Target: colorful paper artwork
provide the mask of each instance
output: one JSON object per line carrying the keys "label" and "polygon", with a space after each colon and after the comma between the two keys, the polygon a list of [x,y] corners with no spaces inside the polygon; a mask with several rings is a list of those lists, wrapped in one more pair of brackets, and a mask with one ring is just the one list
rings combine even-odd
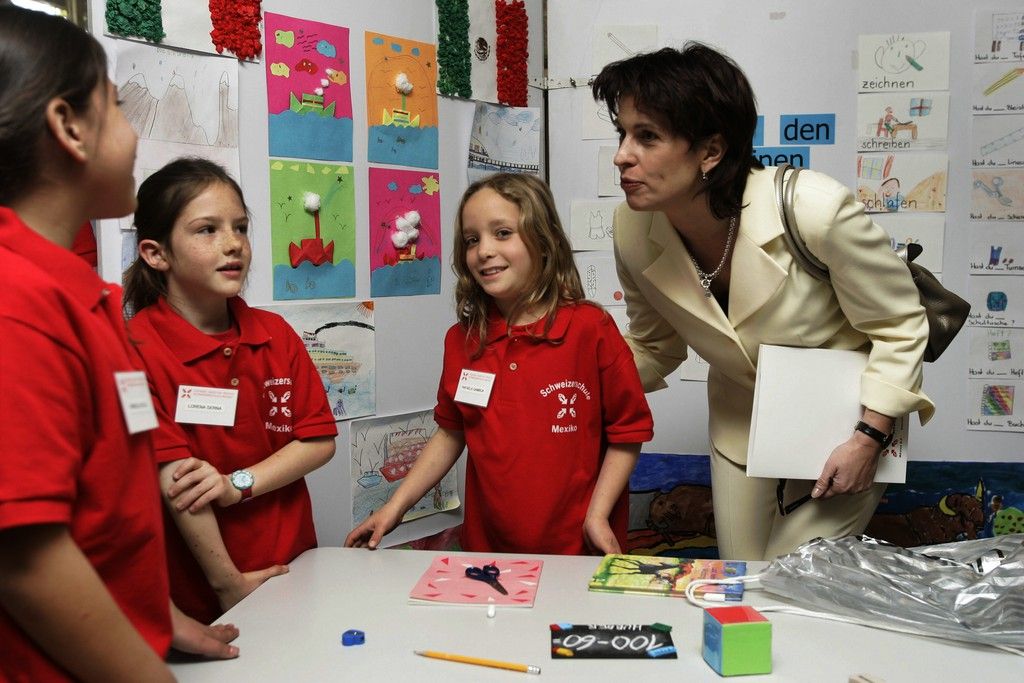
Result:
{"label": "colorful paper artwork", "polygon": [[214,54],[224,54],[242,59],[252,59],[260,54],[261,47],[259,0],[212,0],[208,2],[197,2],[193,0],[107,0],[104,16],[105,32],[112,35],[141,38],[164,46]]}
{"label": "colorful paper artwork", "polygon": [[267,12],[265,16],[267,43],[265,56],[269,120],[269,156],[314,159],[332,161],[352,161],[352,109],[349,52],[349,32],[347,28]]}
{"label": "colorful paper artwork", "polygon": [[375,410],[375,334],[373,302],[366,302],[266,306],[260,307],[282,316],[300,337],[320,375],[335,420],[345,420],[373,414]]}
{"label": "colorful paper artwork", "polygon": [[945,210],[948,158],[946,153],[930,152],[913,153],[909,152],[901,154],[857,154],[857,196],[869,212],[941,212]]}
{"label": "colorful paper artwork", "polygon": [[270,159],[271,233],[274,300],[289,300],[325,298],[349,298],[355,296],[355,239],[354,180],[351,166],[276,159]]}
{"label": "colorful paper artwork", "polygon": [[370,167],[369,172],[369,238],[371,297],[438,294],[440,289],[441,231],[440,220],[440,176],[435,172]]}
{"label": "colorful paper artwork", "polygon": [[470,183],[496,172],[528,173],[539,176],[541,116],[539,108],[509,107],[477,101],[470,141],[467,174]]}
{"label": "colorful paper artwork", "polygon": [[438,117],[436,88],[436,48],[431,44],[368,32],[365,36],[367,102],[367,116],[369,127],[367,158],[369,162],[434,169],[438,168]]}
{"label": "colorful paper artwork", "polygon": [[[430,566],[421,577],[410,593],[410,602],[416,604],[493,605],[511,607],[533,607],[544,563],[539,559],[449,555],[445,556],[435,556]],[[504,588],[504,594],[486,581],[472,578],[466,573],[468,569],[480,569],[489,565],[495,566],[497,571],[496,581]]]}
{"label": "colorful paper artwork", "polygon": [[[386,502],[400,485],[421,454],[426,443],[437,429],[432,409],[399,415],[354,421],[351,426],[351,470],[353,505],[353,523],[358,524]],[[402,521],[408,521],[439,512],[459,508],[457,471],[453,467],[423,498],[416,502],[404,516]]]}

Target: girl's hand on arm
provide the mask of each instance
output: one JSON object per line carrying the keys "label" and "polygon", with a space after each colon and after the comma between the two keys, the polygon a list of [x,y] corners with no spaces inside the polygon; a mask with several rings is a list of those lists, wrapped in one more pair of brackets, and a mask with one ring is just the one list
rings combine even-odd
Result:
{"label": "girl's hand on arm", "polygon": [[172,473],[172,482],[166,489],[166,494],[170,504],[179,512],[187,510],[192,513],[196,513],[214,501],[222,507],[232,504],[236,498],[241,498],[230,484],[228,478],[207,462],[198,458],[192,457],[178,462]]}
{"label": "girl's hand on arm", "polygon": [[228,644],[240,635],[238,629],[232,624],[223,624],[205,625],[184,614],[171,602],[170,607],[173,633],[171,646],[182,653],[195,654],[214,659],[229,659],[238,657],[239,648]]}
{"label": "girl's hand on arm", "polygon": [[[829,498],[835,495],[860,493],[869,489],[873,484],[881,449],[881,443],[858,431],[854,431],[851,437],[832,452],[827,460],[820,476],[812,489],[812,498]],[[892,433],[894,419],[866,408],[862,420],[886,434]]]}
{"label": "girl's hand on arm", "polygon": [[586,542],[596,552],[606,553],[622,552],[610,526],[609,519],[613,508],[626,487],[639,455],[641,444],[637,443],[624,444],[620,443],[612,443],[607,446],[604,458],[586,516],[583,529]]}

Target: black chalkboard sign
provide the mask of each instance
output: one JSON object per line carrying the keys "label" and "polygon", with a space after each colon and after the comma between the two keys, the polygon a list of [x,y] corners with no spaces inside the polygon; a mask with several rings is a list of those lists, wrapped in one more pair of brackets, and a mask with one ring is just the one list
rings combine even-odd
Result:
{"label": "black chalkboard sign", "polygon": [[671,627],[663,624],[642,625],[614,624],[603,625],[559,623],[550,625],[552,659],[612,658],[649,659],[676,659],[677,655],[671,636]]}

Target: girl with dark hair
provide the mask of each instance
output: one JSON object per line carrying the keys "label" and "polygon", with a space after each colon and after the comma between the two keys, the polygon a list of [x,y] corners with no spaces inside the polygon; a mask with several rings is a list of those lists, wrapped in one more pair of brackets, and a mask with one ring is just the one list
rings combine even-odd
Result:
{"label": "girl with dark hair", "polygon": [[115,86],[107,80],[105,54],[93,38],[64,19],[5,5],[0,6],[0,290],[0,434],[0,673],[0,680],[173,681],[162,659],[169,647],[220,657],[237,656],[237,648],[225,644],[238,634],[233,626],[203,627],[170,605],[150,429],[157,422],[140,365],[124,331],[118,286],[102,282],[89,265],[69,249],[81,225],[90,219],[118,217],[133,211],[135,134],[119,108]]}
{"label": "girl with dark hair", "polygon": [[[812,252],[830,267],[831,283],[820,282],[798,265],[786,245],[774,193],[775,168],[765,168],[751,156],[757,116],[754,96],[746,76],[730,58],[705,45],[690,42],[681,50],[667,48],[607,65],[593,82],[593,95],[606,103],[618,127],[620,142],[615,159],[627,201],[615,212],[614,229],[616,261],[630,320],[629,343],[646,390],[663,389],[667,377],[692,349],[709,363],[708,395],[713,502],[719,549],[723,558],[771,559],[816,536],[834,537],[863,531],[885,488],[872,483],[881,449],[895,418],[918,410],[923,423],[933,414],[933,403],[921,392],[921,366],[928,333],[926,317],[907,267],[891,249],[888,235],[872,221],[850,191],[826,175],[804,170],[795,189],[794,209],[799,229]],[[791,482],[787,490],[773,480],[746,477],[745,466],[759,344],[863,350],[870,356],[861,384],[862,419],[851,427],[850,438],[823,457],[823,469],[817,482]],[[807,494],[816,501],[797,508],[787,503]]]}
{"label": "girl with dark hair", "polygon": [[349,533],[345,545],[374,548],[400,521],[405,512],[445,475],[468,446],[465,516],[460,543],[466,551],[574,554],[622,552],[628,520],[627,484],[642,443],[652,437],[650,415],[629,350],[609,315],[587,300],[547,184],[531,175],[496,174],[472,184],[463,195],[456,218],[454,264],[459,322],[447,331],[443,370],[434,415],[439,427],[392,498]]}

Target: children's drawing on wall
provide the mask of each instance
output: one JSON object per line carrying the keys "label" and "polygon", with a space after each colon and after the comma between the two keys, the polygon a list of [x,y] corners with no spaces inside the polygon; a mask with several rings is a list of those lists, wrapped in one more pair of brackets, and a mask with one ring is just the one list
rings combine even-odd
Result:
{"label": "children's drawing on wall", "polygon": [[468,0],[469,23],[470,75],[471,94],[466,96],[479,101],[497,103],[497,61],[496,57],[497,37],[495,5],[492,0]]}
{"label": "children's drawing on wall", "polygon": [[592,65],[593,73],[599,73],[605,65],[631,57],[639,53],[654,51],[660,47],[658,40],[658,26],[652,24],[638,25],[599,25],[594,27],[592,41]]}
{"label": "children's drawing on wall", "polygon": [[972,170],[972,183],[970,216],[972,220],[1024,221],[1024,169],[1015,168],[982,169],[976,168]]}
{"label": "children's drawing on wall", "polygon": [[975,226],[971,233],[971,245],[969,253],[969,275],[1024,275],[1024,235],[1018,226],[1010,226],[1005,224],[987,226]]}
{"label": "children's drawing on wall", "polygon": [[935,274],[941,274],[943,270],[943,253],[945,222],[945,215],[938,213],[902,213],[892,212],[878,214],[871,217],[890,235],[892,248],[896,251],[904,250],[908,244],[915,243],[922,247],[922,252],[914,261]]}
{"label": "children's drawing on wall", "polygon": [[574,256],[581,279],[586,298],[604,305],[624,304],[624,296],[618,279],[613,256],[610,252],[575,252]]}
{"label": "children's drawing on wall", "polygon": [[977,9],[975,13],[975,33],[974,62],[1003,61],[1024,61],[1024,13],[1017,11],[991,10]]}
{"label": "children's drawing on wall", "polygon": [[705,455],[683,455],[642,453],[630,480],[630,514],[626,553],[698,558],[718,558],[718,552],[711,496],[709,458]]}
{"label": "children's drawing on wall", "polygon": [[373,302],[365,302],[266,306],[261,307],[283,316],[302,340],[320,375],[333,415],[337,421],[374,414],[375,410],[375,334]]}
{"label": "children's drawing on wall", "polygon": [[122,37],[140,38],[166,46],[249,60],[257,57],[261,52],[260,15],[260,0],[233,0],[231,12],[211,7],[211,3],[188,0],[160,0],[152,2],[106,2],[106,12],[101,14],[105,33]]}
{"label": "children's drawing on wall", "polygon": [[1008,328],[1024,328],[1024,279],[1006,275],[991,275],[984,277],[969,277],[968,282],[968,293],[966,297],[972,306],[966,324],[970,326]]}
{"label": "children's drawing on wall", "polygon": [[330,298],[347,298],[355,296],[355,254],[354,181],[351,166],[318,164],[310,162],[270,159],[271,234],[274,300]]}
{"label": "children's drawing on wall", "polygon": [[986,167],[1019,166],[1024,165],[1024,114],[1014,114],[1012,115],[976,115],[972,117],[973,132],[972,139],[972,166],[977,167]]}
{"label": "children's drawing on wall", "polygon": [[526,173],[539,175],[540,153],[540,135],[542,123],[539,108],[513,107],[477,102],[469,144],[467,176],[470,183],[496,172]]}
{"label": "children's drawing on wall", "polygon": [[913,151],[946,149],[948,128],[949,95],[946,91],[911,94],[902,93],[868,94],[858,94],[857,131],[857,151]]}
{"label": "children's drawing on wall", "polygon": [[440,224],[440,182],[437,172],[403,170],[371,167],[369,171],[369,236],[371,297],[437,294],[440,290],[441,229]]}
{"label": "children's drawing on wall", "polygon": [[976,327],[969,330],[968,377],[978,379],[1024,378],[1024,329],[1001,329]]}
{"label": "children's drawing on wall", "polygon": [[569,231],[573,251],[611,251],[613,247],[612,239],[613,235],[613,218],[615,209],[620,202],[616,200],[573,200],[571,206]]}
{"label": "children's drawing on wall", "polygon": [[1020,402],[1024,397],[1024,382],[1018,379],[988,377],[983,379],[969,379],[967,390],[966,425],[967,430],[1014,432],[1024,432],[1024,406]]}
{"label": "children's drawing on wall", "polygon": [[365,37],[367,104],[367,116],[369,127],[367,158],[369,162],[434,169],[438,168],[438,117],[436,89],[436,47],[430,44],[368,32]]}
{"label": "children's drawing on wall", "polygon": [[870,154],[862,153],[857,155],[857,196],[869,212],[940,212],[945,210],[948,158],[946,154],[937,152],[909,153],[901,154]]}
{"label": "children's drawing on wall", "polygon": [[858,92],[949,90],[949,32],[935,32],[930,33],[900,33],[865,35],[858,36]]}
{"label": "children's drawing on wall", "polygon": [[265,58],[269,120],[269,156],[352,162],[352,101],[351,94],[348,28],[266,12],[265,17],[267,42]]}
{"label": "children's drawing on wall", "polygon": [[[236,180],[240,180],[238,152],[238,65],[236,61],[116,40],[116,66],[114,78],[122,104],[122,110],[138,136],[135,171],[136,186],[171,159],[181,156],[199,156],[222,164]],[[131,229],[132,221],[130,216],[118,220],[122,230]]]}
{"label": "children's drawing on wall", "polygon": [[1003,113],[1024,110],[1024,63],[984,63],[973,65],[972,109],[975,114],[984,113]]}
{"label": "children's drawing on wall", "polygon": [[[353,508],[353,524],[358,525],[373,511],[387,502],[400,485],[422,452],[424,445],[437,429],[432,409],[399,415],[354,421],[351,426],[351,469]],[[403,516],[403,521],[408,521],[439,512],[456,509],[461,504],[458,496],[456,468],[452,468],[436,485]]]}

